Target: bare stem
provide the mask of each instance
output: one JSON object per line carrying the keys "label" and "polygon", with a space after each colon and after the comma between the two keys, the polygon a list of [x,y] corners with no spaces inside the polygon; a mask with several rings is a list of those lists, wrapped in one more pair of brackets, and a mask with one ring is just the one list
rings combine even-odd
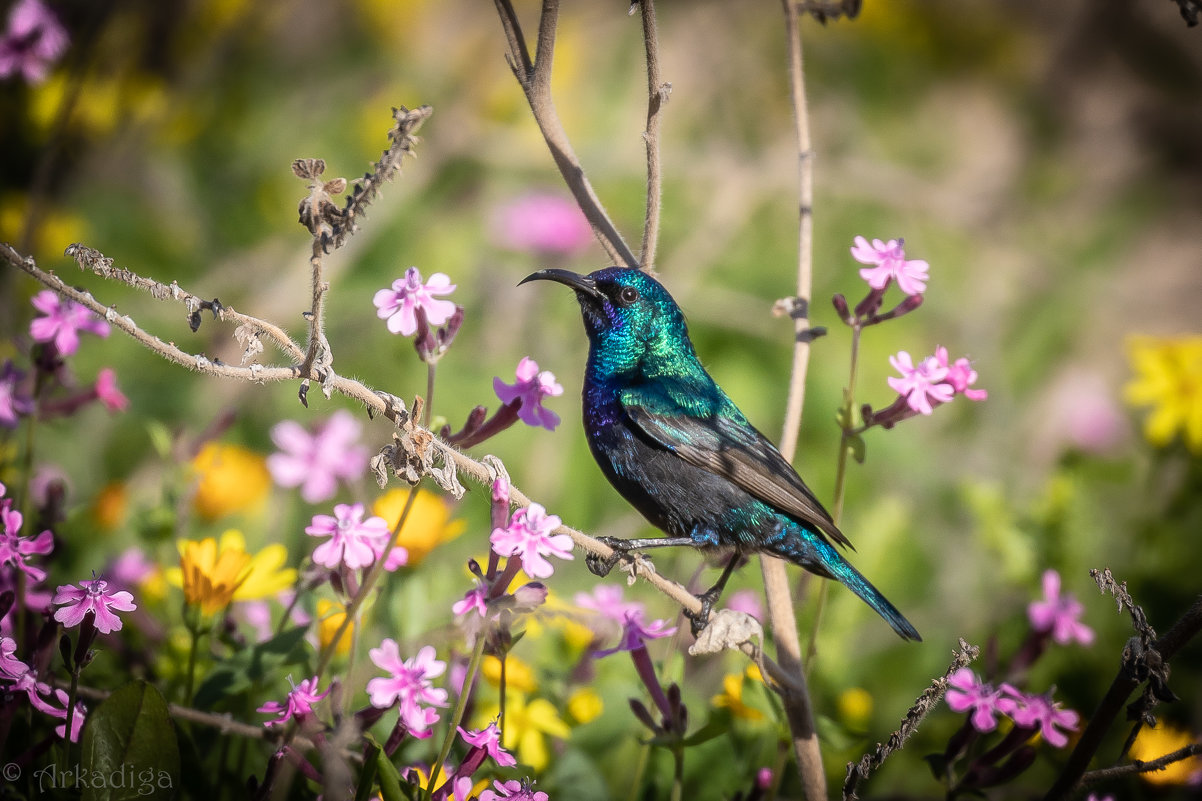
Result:
{"label": "bare stem", "polygon": [[550,82],[559,5],[558,0],[543,0],[535,56],[531,59],[520,22],[510,0],[495,0],[508,48],[507,60],[525,95],[534,117],[563,178],[592,227],[599,242],[614,263],[628,267],[639,267],[638,261],[613,224],[587,178],[555,109],[550,90]]}
{"label": "bare stem", "polygon": [[[777,558],[760,555],[769,620],[777,646],[777,660],[790,677],[793,689],[780,692],[789,723],[805,797],[813,801],[826,798],[826,781],[803,666],[795,613],[784,562]],[[782,0],[789,51],[789,71],[798,143],[800,212],[798,248],[797,295],[803,304],[808,302],[812,284],[812,170],[809,156],[810,146],[798,15],[791,0]],[[804,314],[795,317],[795,343],[781,452],[791,462],[796,450],[804,399],[805,382],[809,357],[808,320]]]}
{"label": "bare stem", "polygon": [[647,175],[645,220],[641,253],[641,267],[645,270],[654,271],[662,196],[661,162],[659,140],[660,112],[671,90],[671,84],[661,81],[659,65],[657,28],[654,0],[641,0],[640,5],[643,26],[647,67],[648,97],[647,124],[643,135],[646,147]]}

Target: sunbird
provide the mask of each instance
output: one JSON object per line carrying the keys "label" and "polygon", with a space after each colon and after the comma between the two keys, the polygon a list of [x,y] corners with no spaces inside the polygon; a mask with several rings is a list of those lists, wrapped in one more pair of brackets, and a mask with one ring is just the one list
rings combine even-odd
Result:
{"label": "sunbird", "polygon": [[702,366],[690,338],[683,312],[666,289],[641,269],[611,267],[584,275],[561,269],[544,269],[527,276],[521,283],[542,279],[566,285],[576,292],[590,346],[582,393],[584,430],[593,456],[614,488],[666,537],[642,539],[604,539],[618,553],[605,565],[593,560],[589,566],[603,576],[623,553],[646,548],[687,545],[702,549],[733,551],[717,583],[700,597],[703,612],[694,618],[694,630],[701,629],[735,567],[750,552],[764,552],[783,558],[819,576],[838,580],[875,609],[903,639],[922,640],[914,627],[833,545],[852,546],[791,465],[749,421]]}

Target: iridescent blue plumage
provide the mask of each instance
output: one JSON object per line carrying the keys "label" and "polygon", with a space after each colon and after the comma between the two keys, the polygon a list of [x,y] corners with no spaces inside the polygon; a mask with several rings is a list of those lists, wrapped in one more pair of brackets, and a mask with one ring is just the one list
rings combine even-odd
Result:
{"label": "iridescent blue plumage", "polygon": [[818,575],[840,581],[875,609],[903,638],[920,640],[917,630],[832,545],[850,545],[812,493],[774,446],[753,426],[706,372],[695,353],[682,312],[664,287],[640,270],[609,268],[583,276],[563,270],[542,270],[524,280],[553,280],[575,289],[591,345],[583,390],[584,428],[594,458],[614,487],[654,525],[669,534],[668,538],[610,542],[622,550],[669,545],[735,550],[726,572],[704,600],[715,601],[740,555],[760,551],[777,555]]}

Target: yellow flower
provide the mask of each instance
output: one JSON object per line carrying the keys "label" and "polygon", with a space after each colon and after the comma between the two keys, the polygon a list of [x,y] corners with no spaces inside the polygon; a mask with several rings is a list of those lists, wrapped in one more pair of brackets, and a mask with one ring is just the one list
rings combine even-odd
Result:
{"label": "yellow flower", "polygon": [[[519,761],[530,766],[537,772],[546,767],[550,761],[545,736],[551,736],[563,739],[570,735],[570,728],[560,717],[554,706],[547,699],[536,698],[527,702],[524,693],[507,693],[506,712],[502,734],[502,745],[517,756]],[[475,728],[481,729],[500,716],[499,704],[482,704],[475,715]]]}
{"label": "yellow flower", "polygon": [[179,569],[169,569],[167,579],[173,586],[183,586],[186,603],[200,605],[202,613],[211,614],[221,610],[233,600],[254,600],[273,596],[295,583],[296,571],[290,568],[280,569],[288,556],[281,544],[272,544],[253,555],[247,553],[242,533],[231,529],[222,534],[220,543],[212,537],[200,541],[184,540],[179,543],[181,557]]}
{"label": "yellow flower", "polygon": [[[408,550],[408,567],[417,566],[435,546],[457,538],[466,529],[466,520],[451,520],[452,509],[439,494],[424,489],[416,490],[417,496],[403,527],[396,537],[395,544]],[[372,513],[385,519],[391,528],[395,528],[406,503],[410,490],[393,489],[374,501]]]}
{"label": "yellow flower", "polygon": [[237,588],[248,577],[251,558],[243,549],[219,549],[215,538],[207,538],[198,542],[186,540],[180,542],[179,547],[181,555],[179,571],[169,570],[168,579],[172,584],[183,587],[186,603],[200,606],[201,612],[207,615],[222,610],[230,603]]}
{"label": "yellow flower", "polygon": [[839,715],[846,726],[857,731],[865,730],[873,709],[873,699],[871,694],[863,688],[853,687],[842,692],[838,697],[837,704]]}
{"label": "yellow flower", "polygon": [[1145,423],[1144,432],[1148,441],[1157,446],[1167,445],[1180,430],[1184,432],[1186,442],[1191,451],[1202,454],[1202,336],[1193,335],[1173,338],[1158,338],[1146,336],[1131,337],[1127,346],[1129,359],[1136,375],[1124,388],[1125,399],[1130,405],[1155,407]]}
{"label": "yellow flower", "polygon": [[[525,693],[533,692],[538,687],[532,668],[526,663],[510,654],[505,661],[506,691]],[[501,660],[494,656],[489,655],[484,658],[481,667],[481,673],[486,680],[494,686],[500,687],[501,665]]]}
{"label": "yellow flower", "polygon": [[207,442],[191,463],[198,480],[196,492],[193,502],[195,509],[202,518],[212,520],[259,506],[268,495],[271,485],[271,478],[262,455],[237,445]]}
{"label": "yellow flower", "polygon": [[[1185,730],[1163,722],[1159,726],[1153,727],[1143,727],[1129,751],[1132,760],[1151,761],[1193,744],[1197,741]],[[1163,770],[1144,772],[1139,774],[1142,779],[1150,784],[1161,786],[1183,785],[1202,776],[1202,757],[1195,756],[1169,764]]]}
{"label": "yellow flower", "polygon": [[604,707],[603,701],[598,693],[589,687],[582,687],[573,692],[567,701],[567,711],[577,723],[582,724],[588,723],[600,716]]}
{"label": "yellow flower", "polygon": [[[234,593],[233,600],[238,601],[256,600],[275,597],[280,592],[293,586],[297,577],[297,571],[293,568],[284,568],[287,558],[287,550],[282,544],[272,543],[251,556],[249,573]],[[222,548],[240,549],[246,551],[245,541],[241,533],[233,528],[223,533],[220,543]]]}
{"label": "yellow flower", "polygon": [[723,693],[714,696],[711,700],[714,706],[728,708],[734,717],[750,721],[762,721],[765,716],[761,711],[744,703],[742,699],[743,691],[743,674],[729,674],[723,678]]}
{"label": "yellow flower", "polygon": [[93,502],[92,509],[92,517],[98,528],[107,531],[115,531],[125,519],[128,503],[128,489],[124,482],[110,482],[100,489]]}
{"label": "yellow flower", "polygon": [[[346,617],[346,609],[344,605],[325,599],[317,600],[318,635],[320,646],[323,651],[329,647]],[[352,621],[338,642],[335,651],[338,655],[346,655],[350,651],[355,625]]]}

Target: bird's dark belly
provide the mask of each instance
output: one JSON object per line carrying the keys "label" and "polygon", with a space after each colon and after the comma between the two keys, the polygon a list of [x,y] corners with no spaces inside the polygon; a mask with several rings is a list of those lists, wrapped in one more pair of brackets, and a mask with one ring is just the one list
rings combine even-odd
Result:
{"label": "bird's dark belly", "polygon": [[596,461],[617,491],[652,524],[671,535],[691,537],[699,547],[753,547],[779,529],[781,521],[769,508],[724,478],[691,465],[620,420],[591,419],[585,414],[589,445]]}

